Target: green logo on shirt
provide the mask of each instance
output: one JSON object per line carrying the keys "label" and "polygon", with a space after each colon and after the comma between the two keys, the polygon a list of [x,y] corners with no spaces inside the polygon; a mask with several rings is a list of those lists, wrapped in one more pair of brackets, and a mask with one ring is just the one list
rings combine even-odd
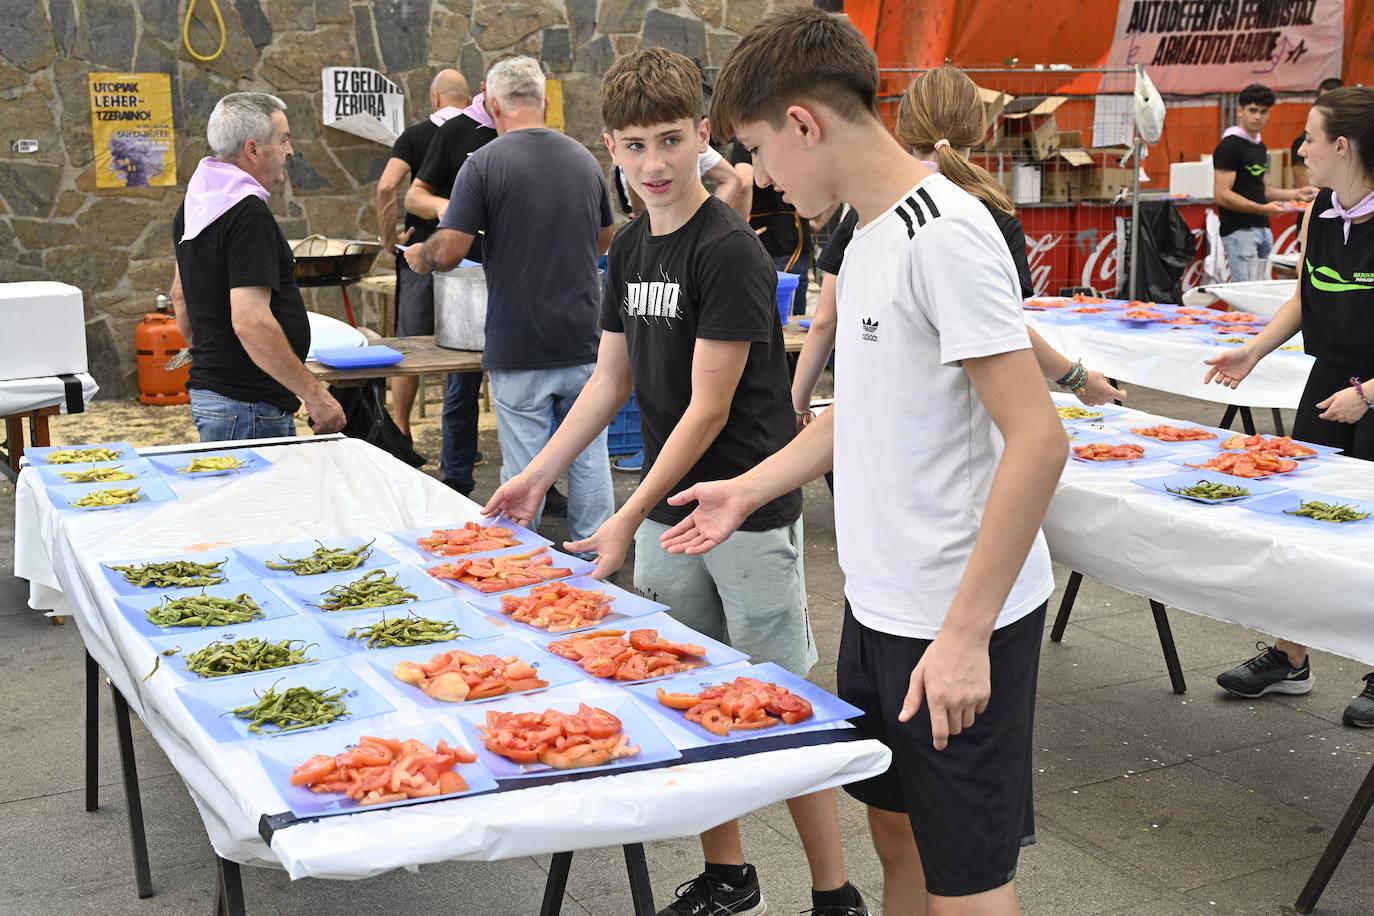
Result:
{"label": "green logo on shirt", "polygon": [[1246,171],[1251,175],[1255,177],[1261,177],[1266,174],[1268,170],[1267,163],[1265,164],[1251,164],[1245,166]]}
{"label": "green logo on shirt", "polygon": [[[1306,263],[1310,281],[1314,289],[1325,292],[1336,293],[1351,291],[1367,291],[1374,290],[1374,284],[1353,282],[1344,278],[1336,270],[1323,266],[1314,266],[1309,258]],[[1357,278],[1363,278],[1367,275],[1357,274]]]}

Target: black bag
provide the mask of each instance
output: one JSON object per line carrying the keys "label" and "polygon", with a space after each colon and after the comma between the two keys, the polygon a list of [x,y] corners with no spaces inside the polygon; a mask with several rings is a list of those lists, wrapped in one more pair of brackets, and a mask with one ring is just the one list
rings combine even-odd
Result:
{"label": "black bag", "polygon": [[[1182,302],[1182,276],[1195,257],[1198,243],[1173,201],[1141,201],[1139,207],[1140,230],[1139,235],[1140,249],[1134,283],[1128,276],[1127,287],[1119,294],[1125,299],[1174,304]],[[1129,273],[1129,247],[1126,264]]]}
{"label": "black bag", "polygon": [[345,388],[330,386],[330,391],[345,412],[346,420],[342,433],[347,436],[364,440],[416,468],[425,462],[415,453],[411,440],[400,431],[387,411],[385,401],[386,379],[374,379],[361,386]]}

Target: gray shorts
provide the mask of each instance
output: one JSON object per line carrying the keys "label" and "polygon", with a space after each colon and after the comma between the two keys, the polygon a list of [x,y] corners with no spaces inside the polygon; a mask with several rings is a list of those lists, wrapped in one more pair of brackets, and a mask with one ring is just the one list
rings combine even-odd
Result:
{"label": "gray shorts", "polygon": [[634,588],[645,596],[670,606],[671,617],[709,637],[724,642],[750,655],[753,662],[773,662],[799,676],[806,676],[819,657],[808,615],[801,518],[794,523],[760,532],[739,531],[710,552],[699,556],[666,553],[658,539],[669,527],[652,520],[644,520],[635,537]]}
{"label": "gray shorts", "polygon": [[397,275],[396,320],[396,337],[433,335],[435,331],[433,274],[416,274],[402,258],[398,258]]}

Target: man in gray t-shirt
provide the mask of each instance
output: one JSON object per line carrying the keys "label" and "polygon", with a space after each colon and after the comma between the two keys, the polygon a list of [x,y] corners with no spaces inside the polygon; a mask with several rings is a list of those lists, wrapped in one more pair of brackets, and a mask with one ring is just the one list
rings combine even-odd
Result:
{"label": "man in gray t-shirt", "polygon": [[[607,187],[598,161],[583,145],[544,126],[544,76],[537,61],[516,56],[499,62],[486,76],[486,94],[499,137],[469,157],[458,177],[438,229],[424,245],[408,248],[405,259],[416,273],[454,268],[481,231],[488,300],[483,366],[487,369],[496,410],[503,461],[502,481],[522,471],[548,440],[553,422],[561,421],[592,372],[598,351],[601,290],[596,261],[609,245],[613,221]],[[604,432],[569,468],[569,527],[572,540],[587,538],[613,513],[614,505]]]}

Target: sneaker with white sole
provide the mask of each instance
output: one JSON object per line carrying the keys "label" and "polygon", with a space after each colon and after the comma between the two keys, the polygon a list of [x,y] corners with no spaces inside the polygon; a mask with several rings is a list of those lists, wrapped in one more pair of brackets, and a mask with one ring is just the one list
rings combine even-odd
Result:
{"label": "sneaker with white sole", "polygon": [[1374,728],[1374,672],[1364,675],[1365,687],[1361,694],[1354,698],[1344,711],[1343,716],[1343,723],[1349,726],[1368,728]]}
{"label": "sneaker with white sole", "polygon": [[1314,683],[1309,656],[1300,667],[1292,666],[1287,655],[1283,651],[1260,642],[1255,645],[1262,650],[1258,655],[1239,666],[1222,673],[1216,679],[1219,686],[1234,695],[1245,698],[1257,698],[1269,693],[1280,693],[1290,695],[1301,695],[1310,692]]}
{"label": "sneaker with white sole", "polygon": [[656,916],[762,916],[769,910],[762,898],[756,871],[751,866],[747,872],[745,884],[734,887],[709,871],[677,887],[675,901]]}

